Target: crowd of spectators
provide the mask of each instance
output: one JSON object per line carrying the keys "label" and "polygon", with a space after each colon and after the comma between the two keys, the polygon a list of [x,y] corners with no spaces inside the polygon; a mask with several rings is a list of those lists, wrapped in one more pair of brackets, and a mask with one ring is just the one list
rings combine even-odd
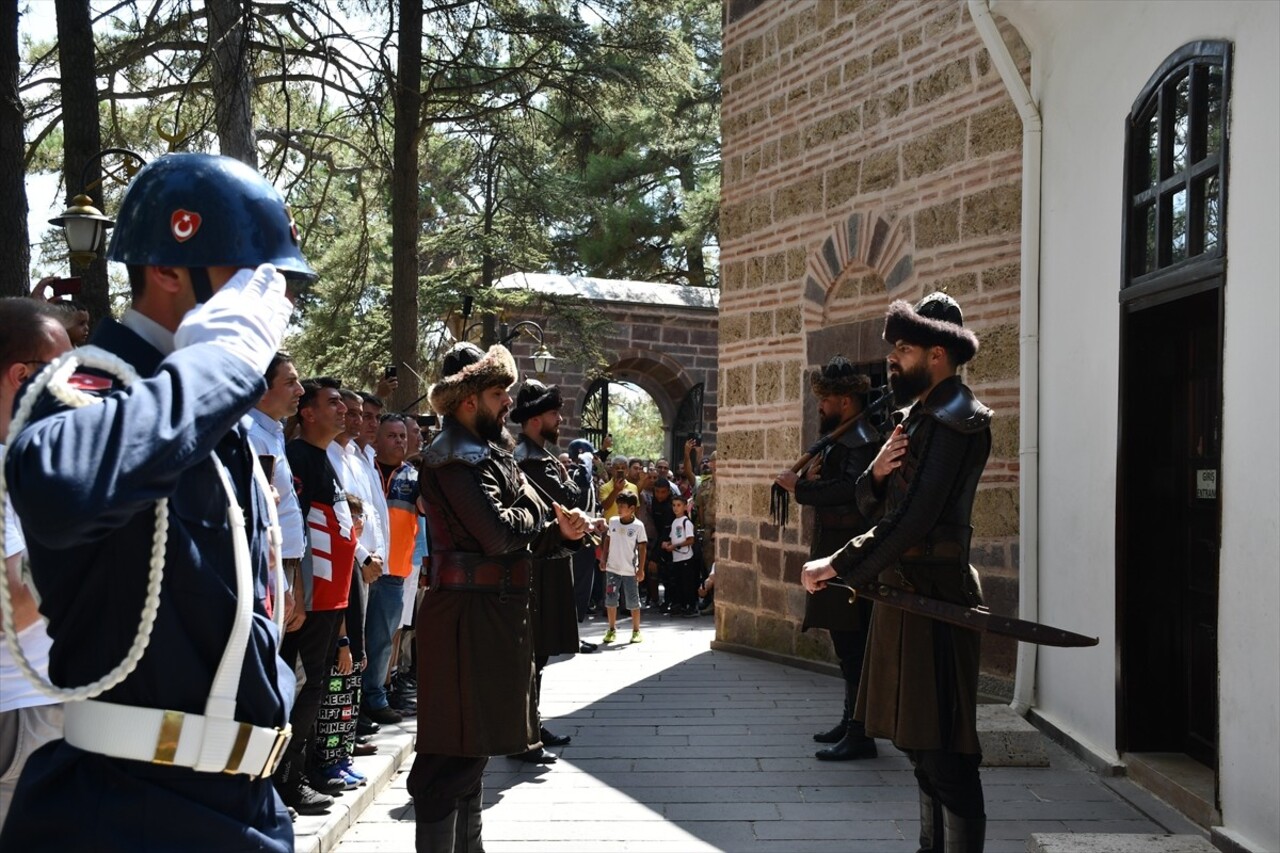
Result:
{"label": "crowd of spectators", "polygon": [[[385,377],[373,393],[333,377],[302,378],[290,354],[279,351],[266,370],[267,390],[249,416],[249,439],[273,488],[281,531],[281,561],[271,572],[283,573],[284,600],[272,601],[271,583],[258,592],[268,613],[284,608],[286,632],[280,648],[282,658],[300,677],[290,720],[294,736],[272,781],[286,804],[295,813],[323,814],[341,792],[365,784],[351,757],[377,751],[369,737],[381,727],[416,713],[413,625],[421,589],[428,583],[428,548],[418,481],[421,452],[435,429],[436,417],[389,413],[383,399],[397,390],[395,377]],[[677,471],[667,459],[603,458],[612,442],[607,438],[599,452],[580,438],[557,457],[600,516],[612,521],[611,538],[628,527],[640,533],[614,559],[630,562],[631,573],[608,568],[608,539],[573,556],[578,623],[610,610],[610,643],[617,605],[633,620],[632,642],[638,642],[641,609],[676,617],[710,612],[713,603],[714,455],[704,461],[700,440],[689,439]],[[24,382],[57,356],[89,341],[89,312],[71,295],[48,296],[47,279],[27,298],[0,299],[0,453],[16,395]],[[26,686],[4,647],[0,649],[0,804],[33,748],[60,735],[59,708]],[[16,516],[6,516],[5,554],[21,641],[37,671],[47,665],[47,639],[33,599],[18,572],[23,547]]]}

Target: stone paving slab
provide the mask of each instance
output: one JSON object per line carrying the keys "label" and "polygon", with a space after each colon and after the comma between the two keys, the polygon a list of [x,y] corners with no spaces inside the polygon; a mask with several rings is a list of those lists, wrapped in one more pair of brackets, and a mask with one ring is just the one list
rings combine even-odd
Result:
{"label": "stone paving slab", "polygon": [[[484,839],[489,853],[861,853],[909,853],[918,847],[918,803],[914,777],[906,757],[882,740],[878,759],[840,763],[818,762],[811,734],[832,726],[842,701],[842,683],[833,676],[709,648],[714,632],[710,620],[646,620],[644,644],[615,647],[606,652],[553,660],[544,675],[542,712],[549,730],[574,737],[553,766],[526,765],[506,758],[491,759],[485,775]],[[983,767],[982,772],[989,818],[987,850],[993,853],[1025,852],[1030,836],[1120,832],[1137,837],[1188,831],[1177,813],[1121,780],[1103,781],[1082,763],[1045,739],[1046,767]],[[404,785],[411,756],[341,837],[338,853],[395,853],[413,850],[413,810]]]}
{"label": "stone paving slab", "polygon": [[1197,835],[1145,835],[1137,834],[1125,835],[1115,834],[1083,833],[1079,834],[1034,834],[1028,841],[1026,848],[1027,853],[1088,853],[1092,851],[1105,850],[1111,853],[1216,853],[1217,848],[1207,840]]}

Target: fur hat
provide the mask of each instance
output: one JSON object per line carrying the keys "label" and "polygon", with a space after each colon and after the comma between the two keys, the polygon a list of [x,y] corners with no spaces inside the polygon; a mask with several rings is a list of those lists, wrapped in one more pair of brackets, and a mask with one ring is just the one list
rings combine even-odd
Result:
{"label": "fur hat", "polygon": [[965,364],[975,356],[979,349],[979,340],[973,332],[963,327],[963,316],[959,305],[953,298],[943,292],[934,292],[921,299],[913,309],[906,301],[898,300],[891,304],[886,317],[883,338],[892,345],[899,340],[925,347],[942,346],[950,352],[958,365]]}
{"label": "fur hat", "polygon": [[522,424],[532,418],[547,412],[560,409],[564,402],[559,386],[553,385],[548,387],[536,379],[530,378],[525,380],[517,395],[515,404],[511,411],[510,418],[513,422]]}
{"label": "fur hat", "polygon": [[509,387],[518,379],[518,372],[513,356],[506,348],[500,345],[493,346],[486,353],[477,346],[467,342],[461,342],[454,345],[444,357],[441,369],[442,379],[430,387],[429,398],[432,408],[440,415],[451,414],[466,397],[496,386]]}
{"label": "fur hat", "polygon": [[866,394],[871,388],[870,377],[864,374],[857,374],[852,364],[841,355],[836,355],[820,370],[813,373],[810,378],[811,390],[815,396],[853,396]]}

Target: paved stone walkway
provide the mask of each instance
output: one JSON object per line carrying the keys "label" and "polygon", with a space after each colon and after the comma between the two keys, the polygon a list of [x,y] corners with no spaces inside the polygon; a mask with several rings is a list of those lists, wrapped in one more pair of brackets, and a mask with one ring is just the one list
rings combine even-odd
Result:
{"label": "paved stone walkway", "polygon": [[[712,619],[647,618],[643,644],[603,647],[600,653],[553,660],[544,677],[543,712],[550,730],[574,736],[554,766],[529,766],[504,758],[491,759],[485,778],[484,841],[489,853],[548,851],[556,853],[746,851],[762,853],[838,853],[913,851],[917,848],[918,812],[915,783],[907,759],[883,740],[879,759],[833,764],[814,760],[811,733],[831,726],[840,710],[841,684],[834,677],[708,648],[714,634]],[[1103,779],[1052,743],[1050,768],[987,768],[982,771],[989,819],[987,851],[1024,851],[1030,832],[1202,833],[1179,814],[1124,779]],[[339,837],[338,853],[413,851],[413,808],[404,786],[411,755],[390,784],[352,798],[350,828],[307,836],[315,828],[299,823],[299,849],[328,850]],[[598,642],[604,627],[590,622],[583,636]]]}

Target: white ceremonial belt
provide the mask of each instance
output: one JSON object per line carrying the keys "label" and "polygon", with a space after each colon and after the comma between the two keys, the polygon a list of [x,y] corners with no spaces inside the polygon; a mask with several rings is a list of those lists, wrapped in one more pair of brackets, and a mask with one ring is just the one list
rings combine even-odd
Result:
{"label": "white ceremonial belt", "polygon": [[111,757],[191,768],[199,772],[245,774],[253,778],[272,775],[292,734],[288,724],[282,729],[253,726],[247,723],[183,712],[122,705],[92,700],[64,704],[64,740],[77,748]]}

